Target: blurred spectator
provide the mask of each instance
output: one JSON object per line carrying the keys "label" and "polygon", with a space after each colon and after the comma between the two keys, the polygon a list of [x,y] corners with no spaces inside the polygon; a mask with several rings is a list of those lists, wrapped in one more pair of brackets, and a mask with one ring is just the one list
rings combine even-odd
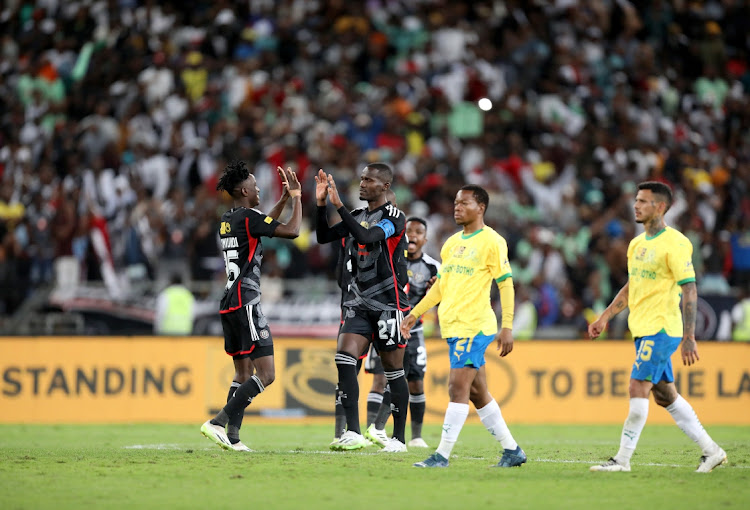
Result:
{"label": "blurred spectator", "polygon": [[172,277],[170,285],[163,289],[157,296],[154,323],[154,333],[161,335],[192,335],[195,312],[195,298],[188,288],[183,285],[179,274]]}
{"label": "blurred spectator", "polygon": [[[480,183],[493,197],[485,219],[508,239],[515,277],[537,306],[539,325],[575,325],[600,309],[623,284],[626,243],[641,231],[632,222],[633,187],[639,180],[658,179],[672,185],[676,197],[666,222],[681,226],[694,243],[694,259],[700,291],[735,294],[750,280],[750,79],[747,2],[516,2],[426,0],[418,2],[190,2],[92,2],[6,2],[0,15],[0,236],[2,240],[3,314],[13,310],[37,287],[51,284],[51,267],[78,268],[65,271],[65,281],[103,277],[111,294],[126,297],[134,280],[165,283],[176,270],[185,281],[211,280],[223,270],[215,234],[220,197],[215,191],[217,175],[231,159],[247,160],[264,192],[260,206],[273,204],[281,192],[274,166],[293,167],[311,198],[310,169],[333,172],[342,192],[357,195],[358,174],[365,162],[385,160],[397,169],[396,193],[404,212],[427,216],[435,247],[456,230],[451,207],[456,190],[468,182]],[[302,240],[263,267],[278,276],[332,278],[333,252]],[[30,286],[10,285],[22,274]]]}

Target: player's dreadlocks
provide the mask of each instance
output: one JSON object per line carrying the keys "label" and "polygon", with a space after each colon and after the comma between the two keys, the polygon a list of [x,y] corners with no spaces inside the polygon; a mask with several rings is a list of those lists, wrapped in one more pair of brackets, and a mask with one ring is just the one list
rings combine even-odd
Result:
{"label": "player's dreadlocks", "polygon": [[234,161],[226,166],[222,175],[219,179],[216,187],[217,191],[225,191],[234,198],[237,186],[249,177],[250,172],[243,161]]}

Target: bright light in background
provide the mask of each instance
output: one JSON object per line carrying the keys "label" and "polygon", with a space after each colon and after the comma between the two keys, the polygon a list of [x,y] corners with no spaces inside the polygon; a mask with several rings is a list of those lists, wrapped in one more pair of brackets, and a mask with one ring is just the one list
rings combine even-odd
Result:
{"label": "bright light in background", "polygon": [[485,111],[489,111],[492,107],[492,103],[490,99],[485,97],[478,100],[478,106],[481,110]]}

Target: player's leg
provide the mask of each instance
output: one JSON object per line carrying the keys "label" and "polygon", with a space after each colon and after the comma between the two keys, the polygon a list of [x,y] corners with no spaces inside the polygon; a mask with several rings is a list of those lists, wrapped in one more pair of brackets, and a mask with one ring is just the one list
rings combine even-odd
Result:
{"label": "player's leg", "polygon": [[[332,444],[339,440],[341,436],[346,430],[346,415],[339,396],[339,389],[337,384],[335,391],[334,397],[335,403],[334,407],[335,411],[335,420],[334,439]],[[341,318],[342,317],[339,333],[340,335],[341,326],[343,323],[344,312],[342,308]]]}
{"label": "player's leg", "polygon": [[629,388],[629,410],[621,434],[620,447],[617,454],[602,464],[590,467],[590,471],[630,471],[630,461],[635,450],[640,436],[648,417],[649,399],[649,394],[653,385],[650,381],[635,379],[631,378]]}
{"label": "player's leg", "polygon": [[[383,387],[383,391],[382,396],[372,392],[368,396],[368,426],[365,432],[365,437],[378,446],[383,447],[388,443],[389,437],[385,430],[385,426],[391,414],[391,391],[384,373],[381,359],[378,355],[373,361],[375,361],[372,371],[373,375],[373,388]],[[381,397],[373,413],[371,407],[371,398],[375,398],[375,396]],[[374,352],[374,348],[370,352]]]}
{"label": "player's leg", "polygon": [[[253,347],[250,330],[247,325],[248,319],[245,310],[241,310],[220,315],[224,336],[225,352],[235,360],[235,381],[239,382],[240,371],[236,362],[242,358],[249,358],[249,353]],[[214,418],[205,422],[201,427],[201,433],[224,449],[232,449],[233,445],[229,438],[225,429],[228,425],[229,419],[221,423]],[[230,388],[230,394],[228,402],[234,397],[242,383]],[[237,424],[237,412],[231,416]],[[244,408],[240,411],[244,416]],[[244,367],[242,371],[244,376]]]}
{"label": "player's leg", "polygon": [[[233,361],[235,369],[235,375],[227,396],[227,403],[231,400],[239,386],[250,378],[254,372],[254,367],[248,354],[234,357]],[[244,410],[230,417],[226,428],[228,437],[235,449],[240,448],[241,451],[246,451],[250,449],[243,445],[239,447],[236,446],[241,443],[239,434],[244,415]]]}
{"label": "player's leg", "polygon": [[377,336],[375,341],[380,355],[391,396],[391,413],[393,417],[393,434],[383,451],[406,451],[405,440],[405,429],[407,417],[409,397],[408,386],[406,381],[403,361],[407,340],[401,335],[399,326],[403,318],[403,313],[398,310],[383,311],[379,316],[377,323]]}
{"label": "player's leg", "polygon": [[467,347],[472,343],[473,339],[452,337],[447,339],[449,350],[450,369],[449,382],[449,395],[450,401],[445,414],[440,443],[435,453],[423,462],[414,463],[414,467],[446,467],[453,448],[469,413],[469,402],[472,384],[477,374],[479,367],[475,367],[470,359],[466,355]]}
{"label": "player's leg", "polygon": [[356,370],[357,360],[358,354],[368,342],[367,338],[362,335],[351,333],[342,333],[339,338],[336,360],[339,377],[338,385],[342,404],[346,413],[347,430],[360,433],[358,404],[359,396],[359,389]]}
{"label": "player's leg", "polygon": [[369,407],[368,408],[368,420],[373,419],[370,423],[379,429],[383,430],[391,414],[391,409],[392,397],[390,387],[384,373],[382,373],[373,375],[373,387],[382,385],[383,389],[382,397],[373,416],[370,416]]}
{"label": "player's leg", "polygon": [[629,389],[630,397],[630,406],[628,416],[623,427],[619,451],[615,456],[605,463],[599,466],[592,466],[591,471],[630,471],[630,461],[648,416],[649,396],[655,384],[661,381],[673,382],[671,362],[671,357],[678,347],[681,341],[681,337],[671,337],[662,332],[655,335],[640,337],[635,339],[636,358],[633,365]]}
{"label": "player's leg", "polygon": [[677,391],[673,382],[665,379],[671,379],[671,366],[668,375],[661,381],[654,385],[652,391],[656,403],[666,409],[672,416],[676,423],[683,432],[701,448],[702,454],[699,465],[696,472],[705,473],[709,472],[719,465],[726,463],[727,459],[726,453],[706,432],[691,405]]}
{"label": "player's leg", "polygon": [[228,425],[230,417],[242,413],[255,397],[274,381],[275,373],[273,341],[267,321],[261,310],[259,304],[249,305],[238,311],[225,314],[231,322],[240,340],[241,351],[231,353],[234,357],[248,355],[256,372],[238,387],[233,396],[221,411],[212,419],[205,423],[202,432],[224,449],[225,438],[231,449],[231,442],[225,434],[219,434],[216,427],[223,429]]}
{"label": "player's leg", "polygon": [[653,386],[652,382],[657,365],[652,358],[654,342],[653,337],[640,337],[635,339],[636,359],[633,365],[629,387],[629,410],[621,434],[620,447],[616,455],[601,465],[591,466],[591,471],[630,471],[630,462],[647,419],[649,404],[649,395]]}
{"label": "player's leg", "polygon": [[520,466],[528,460],[525,453],[519,446],[512,435],[502,415],[501,409],[498,404],[488,391],[486,381],[486,369],[484,364],[478,371],[471,387],[470,399],[475,407],[482,423],[490,433],[501,445],[503,449],[502,457],[496,467],[515,467]]}
{"label": "player's leg", "polygon": [[381,352],[381,357],[391,397],[391,403],[390,408],[393,419],[393,432],[389,441],[384,448],[385,451],[406,451],[405,431],[408,409],[409,394],[403,366],[404,348],[397,348],[394,350],[385,350]]}
{"label": "player's leg", "polygon": [[423,332],[420,330],[412,333],[407,345],[407,351],[405,354],[404,364],[407,375],[407,380],[409,388],[409,399],[411,422],[411,439],[407,446],[420,447],[428,447],[422,436],[422,427],[426,406],[426,402],[423,383],[427,359]]}
{"label": "player's leg", "polygon": [[[371,345],[367,356],[364,363],[366,373],[373,375],[373,381],[367,399],[367,424],[370,425],[376,422],[376,418],[383,402],[387,383],[384,374],[382,363],[379,355],[373,345]],[[387,405],[390,409],[390,399]],[[388,414],[391,414],[389,409]]]}
{"label": "player's leg", "polygon": [[346,417],[347,430],[338,441],[331,443],[330,448],[337,450],[346,450],[363,448],[368,444],[366,439],[362,436],[360,431],[358,402],[359,398],[359,389],[357,377],[357,364],[359,356],[369,344],[372,332],[366,313],[347,308],[337,344],[337,352],[335,358],[338,374],[338,397],[341,401]]}
{"label": "player's leg", "polygon": [[472,366],[466,366],[456,367],[452,365],[449,377],[449,395],[450,401],[445,415],[441,438],[437,451],[443,458],[448,459],[457,440],[461,430],[469,414],[469,398],[471,385],[477,373],[477,369]]}
{"label": "player's leg", "polygon": [[384,429],[385,423],[390,415],[390,391],[385,377],[381,359],[376,349],[374,344],[370,344],[364,365],[366,373],[374,375],[371,388],[367,398],[367,421],[368,427],[363,435],[374,444],[380,447],[384,447],[388,441],[388,436]]}
{"label": "player's leg", "polygon": [[273,350],[273,346],[265,346],[256,348],[253,352],[253,362],[256,373],[238,387],[233,397],[227,404],[211,422],[217,424],[224,426],[229,422],[229,417],[236,413],[244,410],[253,400],[256,396],[264,391],[266,387],[273,383],[275,379],[275,371]]}

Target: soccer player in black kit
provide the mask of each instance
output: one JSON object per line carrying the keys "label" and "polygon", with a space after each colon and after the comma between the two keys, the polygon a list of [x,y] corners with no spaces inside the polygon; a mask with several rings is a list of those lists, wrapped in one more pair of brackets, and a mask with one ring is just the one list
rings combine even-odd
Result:
{"label": "soccer player in black kit", "polygon": [[[426,405],[423,384],[427,360],[422,321],[421,317],[411,330],[411,336],[408,342],[404,359],[405,370],[408,383],[412,438],[408,443],[409,447],[428,447],[422,436],[422,426]],[[408,295],[411,306],[416,305],[424,296],[436,279],[440,268],[440,263],[422,251],[427,239],[427,223],[423,218],[411,217],[406,222],[407,248]],[[390,413],[390,394],[386,391],[376,419],[365,432],[365,436],[376,444],[380,444],[385,433],[383,429]]]}
{"label": "soccer player in black kit", "polygon": [[[357,378],[357,359],[374,337],[392,394],[394,423],[393,436],[382,451],[406,451],[405,428],[408,400],[408,388],[403,367],[403,357],[406,344],[398,329],[404,314],[410,309],[406,292],[407,281],[406,262],[405,215],[386,199],[386,191],[390,188],[393,175],[391,168],[385,163],[370,163],[362,170],[360,182],[360,199],[368,202],[367,207],[348,211],[340,199],[333,177],[320,170],[316,177],[317,221],[316,229],[318,241],[322,243],[337,241],[350,234],[353,240],[349,254],[352,262],[352,280],[344,302],[344,321],[339,334],[335,359],[338,371],[339,396],[346,414],[347,430],[330,448],[337,450],[353,450],[366,447],[369,442],[361,435],[359,419],[359,388]],[[326,219],[326,201],[327,197],[336,208],[343,221],[331,227]]]}
{"label": "soccer player in black kit", "polygon": [[[234,207],[222,215],[219,232],[227,277],[227,281],[220,311],[225,340],[225,352],[233,358],[236,372],[226,406],[212,419],[203,423],[201,433],[226,450],[250,451],[239,440],[239,428],[245,409],[255,397],[274,381],[275,377],[273,342],[269,326],[260,306],[260,269],[263,251],[260,237],[277,237],[293,239],[299,235],[302,216],[300,183],[292,169],[277,168],[285,189],[282,198],[268,216],[254,208],[259,204],[260,192],[255,179],[243,162],[237,161],[227,166],[217,185],[217,190],[227,192],[234,200]],[[292,199],[292,216],[286,225],[277,221],[288,196]]]}

